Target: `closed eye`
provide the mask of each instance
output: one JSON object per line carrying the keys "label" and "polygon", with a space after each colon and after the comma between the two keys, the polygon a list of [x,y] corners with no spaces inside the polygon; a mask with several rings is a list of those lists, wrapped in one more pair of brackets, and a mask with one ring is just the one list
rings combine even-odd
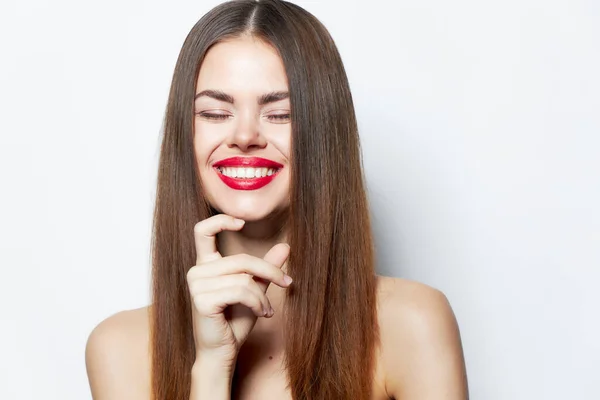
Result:
{"label": "closed eye", "polygon": [[268,115],[267,118],[272,121],[283,122],[285,122],[289,120],[290,118],[290,114],[271,114],[273,115]]}
{"label": "closed eye", "polygon": [[[200,112],[196,114],[208,120],[213,120],[222,121],[227,119],[232,116],[228,114],[217,114],[204,112]],[[290,113],[286,114],[277,114],[267,115],[266,118],[271,121],[278,122],[287,122],[290,118]]]}
{"label": "closed eye", "polygon": [[226,114],[216,114],[203,112],[199,112],[198,115],[209,120],[224,120],[230,117],[230,115]]}

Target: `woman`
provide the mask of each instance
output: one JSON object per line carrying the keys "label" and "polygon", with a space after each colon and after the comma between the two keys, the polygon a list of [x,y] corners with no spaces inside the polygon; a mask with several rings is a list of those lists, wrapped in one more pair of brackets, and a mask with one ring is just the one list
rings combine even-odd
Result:
{"label": "woman", "polygon": [[373,243],[361,164],[357,125],[347,78],[334,42],[316,18],[296,5],[281,0],[236,0],[219,5],[197,22],[184,43],[175,70],[167,106],[157,188],[153,243],[153,297],[151,307],[118,313],[101,322],[90,335],[85,352],[93,399],[155,399],[159,400],[208,399],[466,399],[467,387],[460,337],[452,311],[443,293],[419,283],[375,275]]}

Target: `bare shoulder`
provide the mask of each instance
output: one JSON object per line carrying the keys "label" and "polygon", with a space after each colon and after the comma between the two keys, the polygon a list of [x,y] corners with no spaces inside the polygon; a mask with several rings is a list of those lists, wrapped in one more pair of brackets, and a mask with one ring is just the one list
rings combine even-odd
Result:
{"label": "bare shoulder", "polygon": [[94,400],[121,398],[147,400],[149,396],[150,361],[149,342],[150,323],[149,307],[143,307],[119,312],[101,321],[88,336],[85,352],[86,367],[90,386]]}
{"label": "bare shoulder", "polygon": [[386,392],[390,398],[406,400],[432,398],[442,398],[452,400],[463,400],[468,398],[466,373],[462,346],[459,329],[455,315],[447,298],[441,291],[421,283],[399,278],[378,276],[378,316],[381,333],[381,361],[384,370]]}

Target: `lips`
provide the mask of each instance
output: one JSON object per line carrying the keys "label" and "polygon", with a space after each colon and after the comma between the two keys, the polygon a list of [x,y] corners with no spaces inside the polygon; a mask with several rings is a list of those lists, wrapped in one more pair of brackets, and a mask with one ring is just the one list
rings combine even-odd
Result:
{"label": "lips", "polygon": [[[236,190],[255,190],[264,187],[276,178],[279,172],[284,166],[281,164],[271,160],[258,157],[232,157],[218,161],[212,165],[221,180],[229,187]],[[236,178],[224,175],[221,171],[222,168],[234,168],[237,167],[264,168],[277,170],[271,175],[262,177],[244,178]]]}
{"label": "lips", "polygon": [[279,169],[283,168],[283,165],[271,160],[258,157],[231,157],[218,161],[212,165],[215,167],[249,167],[260,168],[262,167]]}

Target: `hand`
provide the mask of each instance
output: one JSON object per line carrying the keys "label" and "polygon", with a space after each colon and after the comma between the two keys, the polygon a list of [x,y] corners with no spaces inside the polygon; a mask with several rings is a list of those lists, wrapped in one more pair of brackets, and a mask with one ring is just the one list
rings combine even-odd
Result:
{"label": "hand", "polygon": [[[187,282],[193,306],[193,324],[197,358],[201,356],[220,361],[230,367],[234,366],[239,350],[253,328],[258,317],[269,317],[273,316],[271,305],[265,293],[270,282],[284,288],[288,287],[291,282],[285,280],[286,276],[281,268],[289,254],[289,245],[282,243],[273,246],[262,259],[245,254],[240,254],[224,257],[216,249],[216,234],[225,230],[240,230],[245,222],[224,214],[219,214],[206,219],[196,224],[194,230],[197,257],[196,264],[187,272]],[[231,311],[226,318],[224,311],[229,307]]]}

